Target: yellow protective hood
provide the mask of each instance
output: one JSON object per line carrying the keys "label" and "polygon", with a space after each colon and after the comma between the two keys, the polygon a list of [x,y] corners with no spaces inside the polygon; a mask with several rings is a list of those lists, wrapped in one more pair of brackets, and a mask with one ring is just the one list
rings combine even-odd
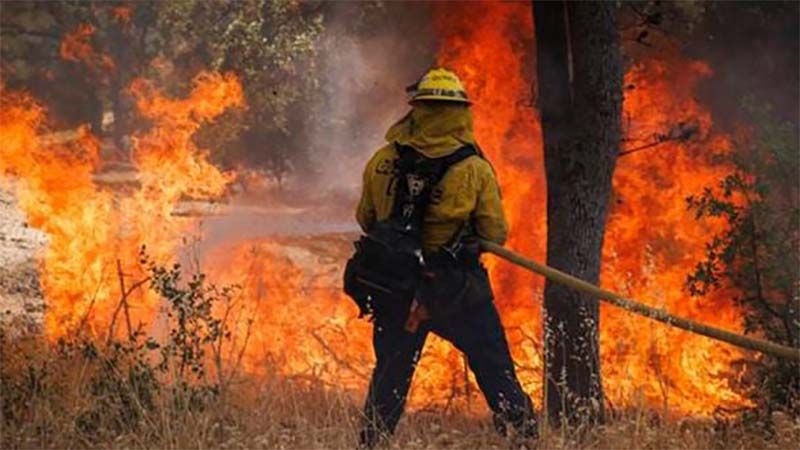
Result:
{"label": "yellow protective hood", "polygon": [[415,104],[410,112],[387,131],[386,136],[387,141],[413,147],[429,158],[440,158],[448,155],[467,144],[474,144],[473,129],[473,119],[470,109],[461,105],[444,103],[435,104]]}

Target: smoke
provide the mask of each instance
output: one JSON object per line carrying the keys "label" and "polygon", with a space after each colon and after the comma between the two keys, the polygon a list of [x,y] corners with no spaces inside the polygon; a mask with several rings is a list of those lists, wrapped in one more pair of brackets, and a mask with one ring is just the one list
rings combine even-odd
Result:
{"label": "smoke", "polygon": [[404,88],[420,77],[423,72],[433,64],[435,45],[426,6],[422,4],[400,5],[390,2],[375,10],[363,13],[363,4],[342,2],[335,3],[328,17],[328,24],[321,38],[319,69],[322,96],[311,105],[309,116],[318,119],[305,125],[312,164],[316,171],[312,184],[313,188],[354,193],[360,185],[361,172],[368,157],[384,143],[383,136],[387,128],[404,114],[408,108]]}
{"label": "smoke", "polygon": [[798,18],[800,8],[796,2],[742,2],[736,3],[720,2],[713,4],[704,16],[704,21],[687,40],[685,52],[690,56],[708,61],[714,72],[700,87],[699,100],[711,107],[717,125],[728,132],[733,131],[738,124],[749,119],[742,116],[741,105],[743,98],[750,97],[760,104],[769,104],[778,119],[797,123],[800,119],[798,102],[800,98],[800,31]]}
{"label": "smoke", "polygon": [[373,4],[342,2],[330,2],[325,13],[325,28],[317,42],[318,54],[311,68],[319,82],[317,93],[301,105],[301,111],[289,125],[293,146],[308,153],[306,167],[297,167],[280,190],[239,195],[220,210],[221,214],[205,218],[203,228],[203,247],[208,248],[230,239],[249,239],[271,235],[357,231],[353,215],[360,191],[363,168],[371,155],[384,144],[384,132],[409,109],[404,88],[419,78],[435,61],[436,45],[428,6],[423,3],[399,3]]}

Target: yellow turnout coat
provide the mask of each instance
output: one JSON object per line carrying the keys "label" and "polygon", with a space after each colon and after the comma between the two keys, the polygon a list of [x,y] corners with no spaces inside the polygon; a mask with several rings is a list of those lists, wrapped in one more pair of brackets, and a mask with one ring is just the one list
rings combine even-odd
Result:
{"label": "yellow turnout coat", "polygon": [[[418,104],[402,119],[390,128],[386,135],[388,144],[378,150],[367,163],[363,177],[363,190],[355,217],[365,232],[377,221],[387,219],[391,212],[395,194],[392,181],[394,164],[398,157],[394,144],[408,145],[430,158],[440,158],[450,155],[466,144],[474,144],[471,111],[465,106],[454,104],[423,104]],[[503,244],[507,235],[507,224],[504,216],[499,189],[492,166],[481,156],[472,156],[453,165],[434,190],[423,224],[423,246],[425,251],[433,251],[447,243],[463,224],[473,218],[476,233],[482,238]]]}

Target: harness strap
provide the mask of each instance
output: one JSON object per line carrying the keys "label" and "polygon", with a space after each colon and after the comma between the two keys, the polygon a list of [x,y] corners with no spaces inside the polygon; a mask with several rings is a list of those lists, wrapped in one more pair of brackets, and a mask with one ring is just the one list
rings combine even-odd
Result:
{"label": "harness strap", "polygon": [[390,219],[396,221],[406,230],[415,229],[420,232],[423,220],[431,200],[432,193],[451,166],[473,155],[480,155],[473,145],[468,144],[460,148],[448,156],[434,159],[426,157],[412,147],[395,143],[395,147],[399,157],[395,165],[396,195]]}

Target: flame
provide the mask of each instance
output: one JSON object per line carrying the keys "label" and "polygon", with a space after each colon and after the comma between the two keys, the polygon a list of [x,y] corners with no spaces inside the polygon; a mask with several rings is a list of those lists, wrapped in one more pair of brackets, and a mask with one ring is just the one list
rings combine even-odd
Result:
{"label": "flame", "polygon": [[[162,229],[162,220],[169,228],[169,218],[175,203],[183,196],[198,198],[216,198],[223,193],[227,184],[233,180],[233,174],[222,172],[210,163],[208,151],[197,148],[191,138],[202,124],[218,116],[231,106],[241,106],[244,100],[242,88],[235,76],[203,73],[194,79],[194,88],[187,98],[174,100],[166,97],[141,78],[132,82],[131,91],[141,115],[152,120],[155,125],[148,133],[134,137],[133,161],[141,173],[139,177],[142,187],[134,197],[135,205],[143,213],[144,219],[137,221],[142,233]],[[151,202],[151,198],[158,198],[159,202]]]}
{"label": "flame", "polygon": [[[126,276],[139,276],[135,266],[139,247],[146,242],[148,253],[158,260],[172,259],[182,243],[182,238],[195,222],[173,216],[171,212],[182,195],[215,196],[222,194],[231,177],[209,163],[208,152],[197,148],[190,138],[203,122],[212,120],[227,108],[244,104],[241,86],[235,76],[203,73],[194,78],[192,90],[186,99],[170,99],[141,80],[136,80],[131,88],[141,114],[153,121],[152,129],[134,137],[134,161],[139,181],[127,191],[113,193],[95,184],[93,176],[100,166],[99,141],[84,129],[73,142],[60,143],[44,138],[46,111],[27,94],[4,92],[0,135],[3,141],[0,173],[10,178],[20,206],[33,226],[43,230],[50,240],[41,259],[40,277],[47,304],[45,330],[48,335],[55,338],[74,331],[76,327],[85,326],[92,332],[103,331],[120,299],[115,262],[122,261]],[[157,309],[156,299],[138,291],[136,299],[131,299],[133,323],[149,324]]]}
{"label": "flame", "polygon": [[[635,65],[626,73],[625,84],[632,87],[625,95],[624,113],[630,123],[627,133],[629,138],[659,134],[678,123],[697,123],[701,139],[668,141],[650,149],[621,157],[613,180],[615,199],[607,228],[602,284],[678,315],[742,333],[742,313],[733,303],[736,293],[728,290],[701,298],[690,297],[683,287],[688,270],[704,257],[705,245],[726,224],[696,221],[686,207],[685,198],[715,184],[731,171],[731,166],[713,161],[732,150],[728,136],[712,132],[712,117],[692,98],[698,83],[713,73],[704,62],[683,60],[674,54],[666,54],[659,60],[651,60]],[[674,407],[679,411],[700,414],[712,412],[716,406],[732,408],[748,403],[729,383],[733,363],[744,356],[740,350],[702,337],[632,317],[609,307],[601,310],[601,345],[606,389],[613,400],[641,396],[650,404]]]}
{"label": "flame", "polygon": [[[691,299],[683,288],[687,271],[703,256],[705,242],[725,225],[695,222],[683,199],[722,178],[731,168],[713,162],[714,157],[731,151],[728,137],[711,132],[712,118],[692,97],[698,82],[712,73],[704,62],[688,61],[671,51],[658,60],[648,60],[631,68],[625,78],[627,90],[623,106],[628,139],[652,139],[666,134],[676,124],[696,123],[705,138],[701,144],[677,140],[620,158],[614,178],[614,203],[609,219],[603,255],[602,284],[682,316],[741,332],[741,313],[733,304],[733,293],[725,292],[710,298]],[[443,43],[438,62],[459,72],[475,102],[476,136],[497,170],[512,227],[509,245],[543,260],[543,243],[546,239],[544,183],[541,134],[535,112],[519,100],[529,98],[530,69],[523,66],[526,49],[532,48],[532,17],[529,4],[484,2],[465,5],[455,17],[446,4],[434,9]],[[603,306],[601,310],[601,350],[603,381],[609,399],[615,406],[640,402],[693,414],[711,414],[717,407],[739,407],[747,402],[728,382],[732,363],[743,356],[740,351],[705,338],[679,331]],[[542,358],[539,352],[541,284],[509,270],[508,264],[493,262],[491,272],[497,291],[497,299],[517,363],[528,369],[522,375],[523,383],[536,399],[540,398]]]}
{"label": "flame", "polygon": [[132,16],[133,8],[129,6],[117,6],[112,8],[111,9],[111,16],[121,24],[126,25],[130,23]]}
{"label": "flame", "polygon": [[60,45],[60,54],[63,59],[71,61],[84,63],[90,68],[101,72],[105,72],[114,69],[115,65],[110,56],[99,52],[93,47],[90,41],[97,29],[92,25],[87,23],[82,23],[74,30],[65,36]]}
{"label": "flame", "polygon": [[[434,24],[441,40],[438,64],[453,68],[461,78],[474,102],[475,132],[479,144],[496,170],[510,227],[508,246],[538,260],[544,260],[546,248],[546,188],[543,166],[541,131],[537,113],[533,107],[530,67],[525,67],[526,49],[533,47],[533,18],[527,5],[516,3],[500,3],[483,2],[466,4],[457,16],[445,4],[437,4],[434,10]],[[543,359],[541,352],[541,299],[544,285],[543,280],[516,267],[493,259],[487,259],[496,300],[523,386],[537,402],[542,388]]]}

